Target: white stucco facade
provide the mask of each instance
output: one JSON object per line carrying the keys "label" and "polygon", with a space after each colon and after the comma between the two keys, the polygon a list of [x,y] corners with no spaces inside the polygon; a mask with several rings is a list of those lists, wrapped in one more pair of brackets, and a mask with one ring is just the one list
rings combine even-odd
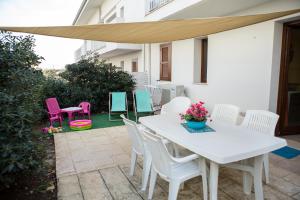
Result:
{"label": "white stucco facade", "polygon": [[[270,110],[276,113],[280,63],[282,32],[283,22],[300,17],[300,13],[290,16],[232,30],[206,36],[208,40],[207,83],[203,84],[199,83],[201,54],[200,45],[201,41],[199,38],[177,41],[172,41],[172,77],[171,82],[175,84],[184,84],[186,93],[193,101],[201,100],[206,102],[210,111],[215,103],[225,103],[234,104],[241,107],[242,111],[249,109],[261,109]],[[95,14],[88,21],[91,23],[97,23],[106,19],[115,12],[117,17],[121,17],[124,22],[137,21],[144,21],[198,16],[201,17],[210,16],[207,12],[207,6],[215,16],[221,16],[225,14],[236,15],[242,15],[271,12],[300,8],[300,0],[278,0],[250,1],[245,1],[243,5],[234,4],[238,0],[230,0],[232,6],[224,5],[223,11],[219,9],[225,1],[211,0],[187,0],[183,5],[181,0],[174,0],[150,13],[145,13],[146,1],[142,0],[105,0],[98,9],[94,9]],[[124,61],[124,70],[131,72],[131,64],[132,60],[138,60],[138,71],[146,71],[150,76],[151,84],[157,84],[160,76],[160,44],[141,44],[140,47],[131,51],[129,47],[123,49],[118,49],[114,52],[119,52],[119,55],[109,54],[105,59],[114,65],[119,66],[122,61]],[[121,16],[120,8],[124,7],[124,17]],[[212,7],[214,2],[219,3],[217,7]]]}

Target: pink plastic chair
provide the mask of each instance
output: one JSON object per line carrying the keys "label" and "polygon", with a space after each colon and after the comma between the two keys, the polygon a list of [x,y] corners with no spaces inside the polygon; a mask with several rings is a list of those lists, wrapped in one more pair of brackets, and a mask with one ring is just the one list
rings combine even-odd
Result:
{"label": "pink plastic chair", "polygon": [[91,106],[89,102],[82,102],[79,104],[79,108],[80,107],[84,110],[79,113],[82,114],[84,116],[86,113],[88,116],[90,120],[90,110]]}
{"label": "pink plastic chair", "polygon": [[61,124],[59,125],[62,126],[62,115],[61,110],[59,106],[58,102],[56,98],[48,98],[47,100],[46,98],[46,103],[48,111],[49,118],[50,124],[51,127],[53,124],[53,122],[57,121]]}

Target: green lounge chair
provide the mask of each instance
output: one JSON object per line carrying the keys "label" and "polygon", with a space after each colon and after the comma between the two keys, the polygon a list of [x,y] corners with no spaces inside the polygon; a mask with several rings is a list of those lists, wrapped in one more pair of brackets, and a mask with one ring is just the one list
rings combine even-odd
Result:
{"label": "green lounge chair", "polygon": [[138,113],[149,113],[153,114],[154,113],[152,99],[150,94],[147,90],[143,90],[139,89],[135,91],[133,91],[133,92],[134,110],[136,119],[136,123],[138,119]]}
{"label": "green lounge chair", "polygon": [[127,96],[126,92],[110,92],[109,95],[109,121],[119,121],[123,120],[120,118],[119,120],[117,119],[113,120],[112,118],[111,120],[111,116],[114,112],[115,113],[119,115],[121,113],[125,113],[127,114],[127,118],[129,117],[128,112],[128,107]]}

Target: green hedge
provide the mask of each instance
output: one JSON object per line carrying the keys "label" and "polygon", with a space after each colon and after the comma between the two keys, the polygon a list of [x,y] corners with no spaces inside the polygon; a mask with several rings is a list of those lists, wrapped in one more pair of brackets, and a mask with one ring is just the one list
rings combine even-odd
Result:
{"label": "green hedge", "polygon": [[34,49],[34,40],[32,36],[20,37],[22,36],[14,36],[9,33],[4,32],[0,32],[0,117],[1,121],[0,126],[0,188],[11,186],[19,172],[25,171],[29,169],[33,169],[39,166],[38,157],[35,144],[32,140],[32,127],[40,118],[43,112],[41,95],[42,84],[44,80],[44,76],[40,70],[37,70],[32,67],[38,65],[43,58],[35,54]]}
{"label": "green hedge", "polygon": [[131,93],[135,86],[135,82],[133,80],[131,75],[123,71],[119,71],[116,67],[106,63],[97,59],[97,55],[95,55],[90,57],[83,59],[78,62],[66,66],[66,71],[60,74],[60,78],[48,78],[44,86],[43,90],[45,98],[52,97],[57,97],[61,107],[77,106],[81,101],[87,101],[91,103],[92,107],[92,112],[108,112],[108,104],[109,92],[116,91],[123,91]]}

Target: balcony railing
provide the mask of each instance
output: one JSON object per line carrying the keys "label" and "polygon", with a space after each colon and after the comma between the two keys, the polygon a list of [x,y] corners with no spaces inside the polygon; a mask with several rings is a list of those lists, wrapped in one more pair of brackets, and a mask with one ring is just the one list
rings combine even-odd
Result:
{"label": "balcony railing", "polygon": [[146,0],[146,14],[148,14],[165,5],[174,0]]}

